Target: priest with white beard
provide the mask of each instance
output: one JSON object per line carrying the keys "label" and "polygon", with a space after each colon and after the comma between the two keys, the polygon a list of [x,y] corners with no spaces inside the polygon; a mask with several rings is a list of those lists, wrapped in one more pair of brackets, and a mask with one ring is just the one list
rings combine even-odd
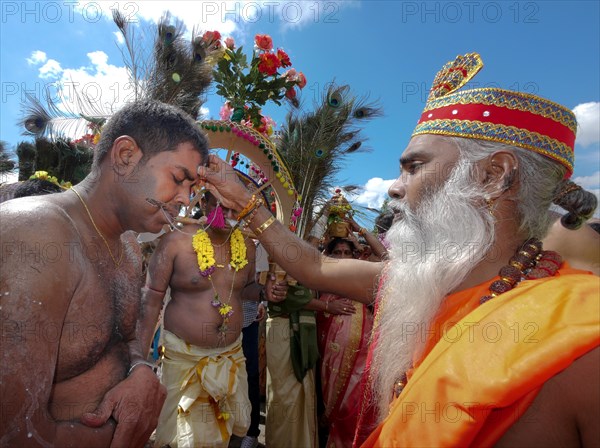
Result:
{"label": "priest with white beard", "polygon": [[[375,302],[375,322],[368,369],[364,379],[363,410],[355,438],[355,446],[579,446],[595,445],[600,438],[600,307],[600,279],[589,272],[573,269],[556,252],[544,250],[542,244],[552,220],[548,212],[552,202],[569,212],[561,219],[564,226],[575,230],[594,213],[597,198],[569,180],[573,170],[576,121],[571,110],[537,96],[493,88],[460,90],[483,66],[480,56],[472,52],[446,64],[435,77],[429,98],[409,144],[400,158],[401,174],[389,190],[396,219],[386,238],[390,245],[388,261],[380,263],[332,259],[320,255],[272,219],[268,209],[260,209],[249,224],[272,257],[295,278],[308,287],[328,291],[365,303]],[[253,199],[231,172],[230,166],[212,156],[207,167],[199,168],[200,179],[235,210],[241,210]],[[286,256],[291,246],[301,254],[289,260]]]}

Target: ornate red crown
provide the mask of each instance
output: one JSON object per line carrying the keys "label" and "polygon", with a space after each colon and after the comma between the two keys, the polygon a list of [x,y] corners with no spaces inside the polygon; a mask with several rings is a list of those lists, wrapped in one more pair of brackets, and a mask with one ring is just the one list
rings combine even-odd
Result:
{"label": "ornate red crown", "polygon": [[455,92],[470,80],[484,65],[478,53],[471,53],[457,58],[445,65],[435,77],[426,106],[412,135],[429,134],[437,134],[502,142],[537,152],[553,159],[565,166],[569,178],[573,171],[575,138],[577,127],[575,116],[572,111],[558,104],[534,95],[494,88],[481,88]]}

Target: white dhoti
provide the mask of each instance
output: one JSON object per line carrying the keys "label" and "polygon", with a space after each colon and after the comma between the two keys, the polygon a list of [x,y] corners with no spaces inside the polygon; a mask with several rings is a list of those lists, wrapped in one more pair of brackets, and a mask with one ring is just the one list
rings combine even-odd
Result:
{"label": "white dhoti", "polygon": [[290,356],[290,323],[288,318],[274,317],[268,319],[266,325],[267,388],[266,446],[270,448],[313,448],[317,446],[315,380],[314,369],[307,372],[302,382],[298,382],[294,373]]}
{"label": "white dhoti", "polygon": [[173,448],[204,447],[227,447],[232,433],[241,436],[245,435],[249,426],[251,406],[248,397],[247,378],[240,336],[236,342],[223,348],[203,348],[188,344],[172,333],[164,330],[164,357],[162,365],[162,383],[167,387],[167,397],[161,412],[157,429],[155,446],[160,447],[167,445]]}

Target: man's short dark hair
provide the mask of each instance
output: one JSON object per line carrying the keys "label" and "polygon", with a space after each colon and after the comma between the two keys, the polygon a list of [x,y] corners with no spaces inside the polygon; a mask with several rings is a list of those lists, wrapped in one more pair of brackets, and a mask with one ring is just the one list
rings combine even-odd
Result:
{"label": "man's short dark hair", "polygon": [[41,179],[31,179],[23,182],[16,188],[14,194],[13,198],[19,198],[23,197],[44,195],[53,193],[62,192],[63,190],[61,187],[49,181]]}
{"label": "man's short dark hair", "polygon": [[115,113],[103,127],[100,139],[95,149],[94,166],[98,166],[103,160],[112,147],[117,138],[124,135],[128,135],[134,139],[143,152],[143,161],[163,151],[174,151],[178,145],[189,142],[198,150],[204,161],[208,153],[208,143],[206,137],[199,127],[189,115],[177,107],[153,100],[143,100],[128,104]]}

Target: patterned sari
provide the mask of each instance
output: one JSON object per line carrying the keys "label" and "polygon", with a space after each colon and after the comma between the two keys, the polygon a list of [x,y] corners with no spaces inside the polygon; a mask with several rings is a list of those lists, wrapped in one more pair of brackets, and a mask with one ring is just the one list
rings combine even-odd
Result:
{"label": "patterned sari", "polygon": [[[373,315],[364,304],[355,303],[356,313],[352,315],[332,315],[325,313],[318,313],[317,322],[319,348],[322,360],[321,373],[321,379],[323,398],[325,406],[325,415],[329,423],[329,434],[327,447],[347,447],[351,446],[357,423],[357,417],[360,410],[361,396],[361,379],[365,366],[368,350],[368,345],[373,323]],[[321,294],[320,300],[328,302],[340,298],[332,294]]]}

